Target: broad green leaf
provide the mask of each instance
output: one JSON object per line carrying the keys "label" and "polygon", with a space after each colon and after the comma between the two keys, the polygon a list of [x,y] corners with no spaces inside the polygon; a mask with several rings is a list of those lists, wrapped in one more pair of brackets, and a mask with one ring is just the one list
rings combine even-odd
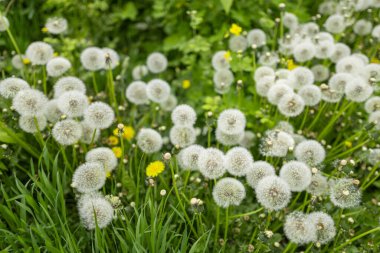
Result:
{"label": "broad green leaf", "polygon": [[221,3],[225,12],[228,14],[232,5],[233,1],[234,0],[220,0]]}

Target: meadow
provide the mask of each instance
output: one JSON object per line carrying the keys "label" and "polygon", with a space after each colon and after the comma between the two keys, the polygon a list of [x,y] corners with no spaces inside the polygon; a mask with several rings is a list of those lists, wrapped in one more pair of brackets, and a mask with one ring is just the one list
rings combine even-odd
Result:
{"label": "meadow", "polygon": [[142,1],[100,0],[0,0],[0,252],[205,252],[321,252],[380,252],[380,0],[271,1],[197,0],[146,0]]}

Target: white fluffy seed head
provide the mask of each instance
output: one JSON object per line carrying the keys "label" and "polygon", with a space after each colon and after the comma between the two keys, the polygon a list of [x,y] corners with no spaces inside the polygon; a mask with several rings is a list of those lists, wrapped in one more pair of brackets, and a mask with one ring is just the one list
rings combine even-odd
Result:
{"label": "white fluffy seed head", "polygon": [[6,31],[9,27],[9,23],[8,19],[4,16],[1,15],[0,18],[0,32],[2,32]]}
{"label": "white fluffy seed head", "polygon": [[323,195],[327,193],[329,189],[329,184],[328,186],[327,178],[323,176],[320,174],[313,174],[311,178],[311,182],[307,188],[306,191],[311,194],[315,196],[319,196]]}
{"label": "white fluffy seed head", "polygon": [[373,26],[371,22],[367,20],[363,19],[359,19],[361,20],[356,21],[353,27],[353,31],[358,35],[363,36],[368,35],[372,32],[372,28]]}
{"label": "white fluffy seed head", "polygon": [[92,71],[96,71],[101,69],[105,67],[106,61],[105,55],[101,49],[97,47],[88,47],[81,52],[80,59],[81,62],[83,67],[87,70]]}
{"label": "white fluffy seed head", "polygon": [[220,69],[215,72],[213,77],[214,87],[215,91],[220,94],[224,94],[228,92],[234,80],[234,76],[232,72],[228,69]]}
{"label": "white fluffy seed head", "polygon": [[298,95],[300,95],[304,101],[305,105],[309,106],[313,106],[318,104],[320,101],[322,96],[321,91],[319,87],[315,85],[305,85],[307,86],[303,86],[298,92]]}
{"label": "white fluffy seed head", "polygon": [[287,117],[295,117],[302,113],[304,109],[305,105],[305,103],[301,96],[297,94],[285,94],[280,100],[278,104],[278,108],[281,114],[282,114]]}
{"label": "white fluffy seed head", "polygon": [[106,172],[109,172],[114,170],[118,164],[117,159],[113,151],[109,148],[104,147],[100,147],[91,150],[87,153],[85,158],[86,162],[98,162],[102,164]]}
{"label": "white fluffy seed head", "polygon": [[256,138],[255,134],[251,131],[245,131],[242,138],[241,139],[238,143],[239,145],[248,149],[254,146]]}
{"label": "white fluffy seed head", "polygon": [[149,154],[154,153],[158,151],[162,148],[163,142],[161,135],[156,131],[153,129],[148,128],[144,128],[139,131],[139,132],[137,136],[137,144],[138,146],[144,153]]}
{"label": "white fluffy seed head", "polygon": [[70,61],[63,57],[56,57],[49,60],[46,66],[46,69],[48,76],[55,77],[56,77],[60,76],[66,72],[71,68],[71,64]]}
{"label": "white fluffy seed head", "polygon": [[12,104],[13,107],[19,114],[24,115],[37,115],[42,113],[48,101],[47,97],[41,92],[37,90],[33,89],[23,89],[25,90],[20,90],[15,96],[13,99]]}
{"label": "white fluffy seed head", "polygon": [[342,98],[344,94],[345,93],[339,92],[329,86],[328,86],[325,88],[321,89],[322,100],[329,103],[335,103],[339,102]]}
{"label": "white fluffy seed head", "polygon": [[346,44],[340,43],[336,43],[335,45],[335,49],[333,53],[330,58],[332,62],[336,63],[341,59],[350,55],[351,53],[351,49]]}
{"label": "white fluffy seed head", "polygon": [[105,183],[106,178],[106,174],[105,170],[103,166],[100,162],[86,162],[78,167],[75,171],[73,175],[72,182],[71,186],[81,193],[88,193],[99,190]]}
{"label": "white fluffy seed head", "polygon": [[330,58],[333,54],[335,50],[335,46],[334,42],[326,40],[324,41],[320,41],[316,44],[315,49],[316,47],[316,52],[315,57],[319,59],[325,59]]}
{"label": "white fluffy seed head", "polygon": [[273,166],[267,162],[263,161],[257,161],[252,164],[251,168],[246,171],[246,178],[247,182],[251,187],[255,189],[260,180],[261,180],[265,177],[270,176],[275,176],[275,170]]}
{"label": "white fluffy seed head", "polygon": [[25,57],[25,55],[16,54],[12,57],[11,61],[12,65],[15,69],[21,70],[24,66],[23,60]]}
{"label": "white fluffy seed head", "polygon": [[248,45],[247,40],[244,36],[240,36],[240,35],[238,36],[232,36],[229,40],[229,49],[234,52],[241,52],[245,51]]}
{"label": "white fluffy seed head", "polygon": [[84,113],[84,120],[89,124],[94,127],[101,129],[103,129],[107,128],[111,126],[115,117],[113,109],[107,104],[102,102],[95,102],[91,104],[90,104]]}
{"label": "white fluffy seed head", "polygon": [[97,129],[92,126],[90,126],[87,122],[83,121],[81,122],[82,130],[83,134],[81,139],[79,140],[83,143],[89,144],[94,143],[98,140],[99,140],[100,134],[100,129]]}
{"label": "white fluffy seed head", "polygon": [[280,172],[280,176],[283,180],[287,182],[289,186],[292,191],[299,192],[304,190],[310,185],[311,179],[311,171],[310,169],[305,163],[297,161],[289,161],[282,166]]}
{"label": "white fluffy seed head", "polygon": [[380,163],[380,149],[370,149],[369,151],[368,158],[368,162],[372,165],[377,165],[375,164]]}
{"label": "white fluffy seed head", "polygon": [[287,85],[283,83],[273,85],[268,91],[267,96],[269,102],[274,105],[277,105],[279,101],[284,95],[288,94],[292,94],[293,92],[292,88]]}
{"label": "white fluffy seed head", "polygon": [[177,99],[174,95],[170,95],[168,98],[168,99],[161,103],[159,103],[160,106],[163,111],[171,111],[176,107],[178,102]]}
{"label": "white fluffy seed head", "polygon": [[58,107],[58,100],[56,99],[51,99],[46,105],[43,112],[48,121],[54,123],[58,121],[61,117],[63,114]]}
{"label": "white fluffy seed head", "polygon": [[198,161],[198,165],[199,169],[203,176],[210,179],[216,179],[221,177],[226,171],[225,157],[223,153],[219,150],[215,148],[208,148],[205,150],[200,155]]}
{"label": "white fluffy seed head", "polygon": [[52,131],[53,138],[60,144],[63,145],[70,145],[74,144],[79,141],[79,140],[82,136],[83,131],[81,126],[80,123],[70,119],[65,119],[67,120],[60,121],[55,124]]}
{"label": "white fluffy seed head", "polygon": [[286,156],[289,149],[294,147],[295,143],[295,142],[293,138],[290,134],[283,131],[277,130],[266,131],[264,138],[262,138],[260,148],[260,153],[265,156],[284,157]]}
{"label": "white fluffy seed head", "polygon": [[226,51],[219,51],[215,53],[212,58],[212,65],[215,70],[229,69],[230,67],[230,65],[228,60],[226,57]]}
{"label": "white fluffy seed head", "polygon": [[308,68],[304,67],[298,67],[291,71],[291,72],[289,75],[288,79],[290,83],[290,86],[294,88],[295,89],[299,89],[304,86],[306,85],[310,85],[314,83],[314,75],[312,71]]}
{"label": "white fluffy seed head", "polygon": [[70,91],[75,90],[80,92],[83,94],[87,93],[86,92],[86,87],[82,80],[79,79],[79,78],[71,76],[67,76],[69,77],[63,77],[58,80],[55,84],[53,88],[54,88],[54,97],[57,98],[67,91]]}
{"label": "white fluffy seed head", "polygon": [[339,14],[335,14],[328,17],[324,24],[324,26],[328,32],[335,34],[341,33],[345,30],[346,26],[346,22],[344,16],[343,16]]}
{"label": "white fluffy seed head", "polygon": [[63,113],[69,117],[78,117],[82,116],[85,110],[87,109],[88,105],[88,100],[87,96],[78,91],[72,90],[74,91],[70,91],[66,92],[60,96],[57,100],[58,109]]}
{"label": "white fluffy seed head", "polygon": [[370,85],[363,79],[359,77],[357,77],[349,81],[345,87],[345,91],[346,99],[349,100],[356,102],[363,102],[369,98],[372,95],[373,91],[373,87]]}
{"label": "white fluffy seed head", "polygon": [[201,154],[201,153],[205,151],[205,150],[202,146],[198,145],[192,145],[190,146],[185,148],[180,151],[177,157],[180,164],[180,167],[185,170],[192,170],[194,171],[199,170],[198,161]]}
{"label": "white fluffy seed head", "polygon": [[247,172],[248,171],[252,169],[253,163],[253,158],[251,154],[246,148],[240,147],[234,147],[227,152],[225,156],[226,160],[226,168],[228,172],[232,175],[237,176],[245,176]]}
{"label": "white fluffy seed head", "polygon": [[134,67],[132,71],[132,76],[134,80],[140,80],[147,75],[149,71],[148,70],[147,66],[145,65],[139,65],[135,67]]}
{"label": "white fluffy seed head", "polygon": [[285,13],[283,16],[283,25],[287,28],[292,31],[296,29],[298,26],[298,17],[292,13],[286,12]]}
{"label": "white fluffy seed head", "polygon": [[215,136],[217,141],[225,146],[231,146],[239,144],[239,143],[243,140],[245,131],[235,134],[230,134],[223,132],[219,129],[217,128],[215,132]]}
{"label": "white fluffy seed head", "polygon": [[255,84],[256,91],[258,94],[259,95],[264,97],[268,96],[268,93],[271,87],[275,85],[275,76],[266,76],[262,78]]}
{"label": "white fluffy seed head", "polygon": [[329,79],[328,84],[331,89],[337,92],[342,93],[343,93],[348,82],[350,82],[354,77],[354,76],[348,73],[338,73],[336,74],[335,74]]}
{"label": "white fluffy seed head", "polygon": [[109,201],[103,197],[97,196],[96,197],[92,196],[87,196],[82,196],[80,202],[80,206],[78,203],[78,209],[81,221],[85,228],[92,230],[96,228],[97,225],[99,228],[103,228],[111,223],[113,218],[114,212],[113,208]]}
{"label": "white fluffy seed head", "polygon": [[152,53],[148,56],[146,64],[150,72],[155,73],[160,73],[166,70],[168,63],[167,59],[163,54],[158,52],[153,52],[155,53]]}
{"label": "white fluffy seed head", "polygon": [[325,158],[326,154],[324,147],[318,142],[314,140],[309,140],[301,142],[297,145],[294,151],[294,154],[297,160],[305,163],[311,166],[313,166],[322,163]]}
{"label": "white fluffy seed head", "polygon": [[256,195],[258,202],[262,205],[267,209],[276,211],[285,208],[288,204],[290,200],[291,196],[291,192],[288,184],[282,179],[276,176],[266,176],[259,181],[255,189]]}
{"label": "white fluffy seed head", "polygon": [[[19,125],[22,130],[29,133],[35,133],[39,131],[37,130],[41,131],[45,129],[47,124],[47,120],[46,120],[45,116],[41,115],[21,115],[19,119]],[[38,125],[38,129],[37,127]]]}
{"label": "white fluffy seed head", "polygon": [[194,109],[191,106],[184,104],[180,105],[178,105],[172,112],[171,117],[173,124],[180,126],[192,126],[195,124],[196,120],[196,113]]}
{"label": "white fluffy seed head", "polygon": [[349,208],[354,207],[359,205],[361,201],[361,194],[360,190],[354,182],[354,179],[348,178],[343,178],[337,180],[333,182],[330,188],[330,199],[333,203],[334,205],[339,207],[342,208]]}
{"label": "white fluffy seed head", "polygon": [[33,65],[44,65],[53,57],[54,51],[52,47],[48,44],[44,42],[32,42],[28,47],[26,51],[26,57],[30,60]]}
{"label": "white fluffy seed head", "polygon": [[360,74],[363,70],[364,66],[365,66],[363,61],[360,59],[354,56],[349,56],[341,59],[336,63],[335,68],[337,73],[343,73],[356,74]]}
{"label": "white fluffy seed head", "polygon": [[294,211],[286,216],[284,226],[284,231],[287,238],[291,241],[297,244],[302,245],[316,240],[316,229],[314,225],[308,220],[308,215],[298,211]]}
{"label": "white fluffy seed head", "polygon": [[28,83],[22,79],[13,77],[10,77],[0,81],[0,95],[7,99],[10,99],[15,97],[18,92],[22,90],[29,89],[30,87]]}
{"label": "white fluffy seed head", "polygon": [[66,19],[61,17],[52,17],[47,19],[45,26],[50,34],[60,34],[64,33],[67,29],[68,27],[68,23]]}
{"label": "white fluffy seed head", "polygon": [[236,109],[225,109],[219,116],[217,122],[217,129],[221,131],[223,133],[232,135],[236,134],[243,133],[245,128],[246,123],[246,119],[245,116],[240,110]]}
{"label": "white fluffy seed head", "polygon": [[275,127],[274,129],[277,130],[283,131],[289,134],[290,134],[294,133],[294,129],[293,124],[292,126],[289,122],[285,121],[279,121]]}
{"label": "white fluffy seed head", "polygon": [[330,72],[328,68],[322,65],[318,64],[319,65],[314,65],[311,69],[312,72],[314,76],[315,81],[321,82],[327,80],[330,74]]}
{"label": "white fluffy seed head", "polygon": [[374,63],[370,63],[372,64],[369,64],[364,67],[364,71],[361,73],[362,77],[366,80],[374,79],[375,82],[379,82],[380,80],[380,64]]}
{"label": "white fluffy seed head", "polygon": [[261,66],[257,68],[254,74],[254,79],[256,83],[260,81],[261,79],[265,77],[270,76],[274,78],[275,78],[275,70],[274,72],[273,68],[265,66]]}
{"label": "white fluffy seed head", "polygon": [[325,244],[332,240],[335,236],[336,232],[334,221],[331,217],[331,216],[326,213],[322,212],[311,212],[308,217],[308,221],[313,225],[316,231],[316,238],[315,243]]}
{"label": "white fluffy seed head", "polygon": [[147,95],[150,100],[157,103],[161,103],[165,101],[169,98],[170,94],[170,90],[171,90],[169,85],[166,81],[159,79],[154,79],[150,81],[149,81],[147,85]]}
{"label": "white fluffy seed head", "polygon": [[374,123],[375,124],[375,128],[376,130],[380,130],[380,111],[375,111],[377,112],[372,112],[369,116],[368,120],[370,123]]}
{"label": "white fluffy seed head", "polygon": [[295,45],[292,52],[294,57],[297,62],[305,62],[310,60],[313,59],[316,53],[316,49],[314,44],[310,42],[305,41]]}
{"label": "white fluffy seed head", "polygon": [[196,132],[193,126],[180,126],[176,125],[171,128],[170,133],[170,140],[173,145],[176,146],[178,145],[181,148],[183,148],[193,144],[196,140]]}
{"label": "white fluffy seed head", "polygon": [[120,65],[120,58],[117,52],[114,50],[110,48],[102,48],[103,53],[105,56],[105,69],[113,69]]}
{"label": "white fluffy seed head", "polygon": [[141,81],[133,81],[133,82],[129,84],[126,90],[126,98],[132,103],[137,105],[148,104],[149,102],[149,100],[147,94],[147,87],[145,82]]}
{"label": "white fluffy seed head", "polygon": [[247,35],[247,39],[248,45],[255,45],[258,47],[264,46],[266,43],[266,34],[260,29],[254,29],[250,31],[249,31]]}
{"label": "white fluffy seed head", "polygon": [[213,189],[213,198],[217,205],[221,207],[226,208],[232,205],[235,206],[239,206],[243,199],[245,198],[246,194],[245,189],[242,183],[238,180],[233,178],[228,178],[228,177],[220,180],[216,183]]}

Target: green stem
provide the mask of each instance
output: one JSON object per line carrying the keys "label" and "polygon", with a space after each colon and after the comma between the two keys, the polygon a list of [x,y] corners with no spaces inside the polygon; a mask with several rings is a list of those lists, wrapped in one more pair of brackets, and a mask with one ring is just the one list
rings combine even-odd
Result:
{"label": "green stem", "polygon": [[377,231],[380,231],[380,227],[375,227],[377,228],[372,229],[361,234],[357,236],[342,244],[336,248],[335,247],[335,251],[337,251],[342,248],[351,243],[367,235]]}
{"label": "green stem", "polygon": [[262,211],[263,210],[265,209],[263,208],[259,208],[259,209],[249,212],[235,215],[231,216],[230,215],[230,219],[234,219],[246,216],[249,216],[257,213]]}
{"label": "green stem", "polygon": [[226,208],[225,217],[226,215],[225,219],[225,223],[224,238],[223,252],[224,252],[226,247],[227,241],[228,230],[229,224],[229,207]]}
{"label": "green stem", "polygon": [[94,90],[96,94],[94,95],[97,95],[99,91],[98,88],[96,78],[96,72],[93,71],[92,74],[93,80],[93,84]]}

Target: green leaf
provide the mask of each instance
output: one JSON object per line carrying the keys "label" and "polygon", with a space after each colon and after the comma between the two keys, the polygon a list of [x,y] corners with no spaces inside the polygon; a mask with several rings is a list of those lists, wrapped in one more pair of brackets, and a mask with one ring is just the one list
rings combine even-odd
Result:
{"label": "green leaf", "polygon": [[122,14],[122,18],[125,19],[135,20],[138,13],[137,9],[134,3],[132,2],[128,2],[125,6],[123,11]]}
{"label": "green leaf", "polygon": [[232,5],[233,1],[234,0],[220,0],[221,3],[225,12],[228,14]]}
{"label": "green leaf", "polygon": [[0,130],[0,142],[9,143],[15,143],[16,141],[10,136],[5,132],[4,132]]}

